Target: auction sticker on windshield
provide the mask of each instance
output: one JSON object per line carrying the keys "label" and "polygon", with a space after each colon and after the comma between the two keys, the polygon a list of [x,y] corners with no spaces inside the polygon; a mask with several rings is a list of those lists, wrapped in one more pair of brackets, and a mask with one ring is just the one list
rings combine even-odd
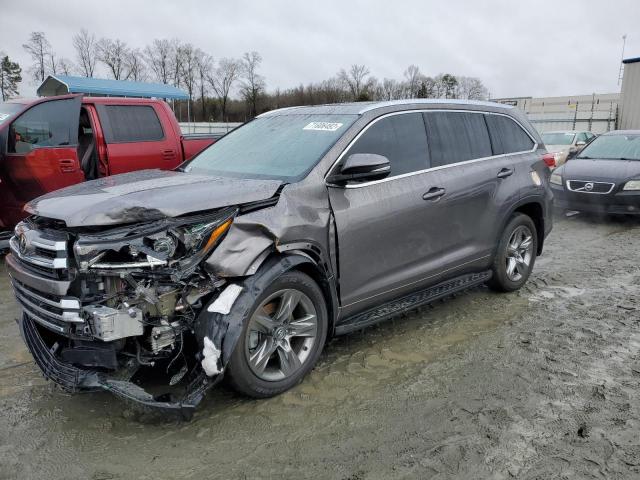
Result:
{"label": "auction sticker on windshield", "polygon": [[7,113],[0,113],[0,123],[1,123],[5,120],[11,115]]}
{"label": "auction sticker on windshield", "polygon": [[304,127],[303,130],[329,131],[335,131],[339,129],[344,123],[322,122],[311,122]]}

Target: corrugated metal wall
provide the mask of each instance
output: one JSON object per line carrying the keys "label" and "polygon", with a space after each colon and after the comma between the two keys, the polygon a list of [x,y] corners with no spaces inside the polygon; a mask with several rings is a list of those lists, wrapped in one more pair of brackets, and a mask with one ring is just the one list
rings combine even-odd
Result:
{"label": "corrugated metal wall", "polygon": [[491,100],[516,106],[523,110],[537,130],[541,133],[556,130],[584,130],[599,134],[615,129],[619,105],[620,95],[616,93],[556,97],[542,97],[538,98],[526,97],[495,99]]}
{"label": "corrugated metal wall", "polygon": [[619,126],[620,129],[640,129],[640,62],[634,62],[624,64],[624,73],[622,85],[622,99],[621,112]]}

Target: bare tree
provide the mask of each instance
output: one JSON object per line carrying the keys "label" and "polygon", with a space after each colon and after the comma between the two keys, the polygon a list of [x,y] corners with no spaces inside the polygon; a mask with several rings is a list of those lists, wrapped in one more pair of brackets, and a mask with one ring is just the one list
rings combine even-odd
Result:
{"label": "bare tree", "polygon": [[131,49],[127,54],[125,59],[126,67],[126,75],[125,79],[136,81],[144,81],[147,77],[145,65],[143,59],[142,52],[138,49]]}
{"label": "bare tree", "polygon": [[420,85],[423,76],[420,71],[419,67],[415,65],[410,65],[404,72],[404,76],[406,83],[406,94],[408,98],[417,98]]}
{"label": "bare tree", "polygon": [[108,67],[109,72],[114,79],[119,80],[127,78],[128,74],[127,67],[127,60],[129,53],[129,49],[125,42],[118,39],[114,40],[106,38],[101,38],[97,44],[97,58]]}
{"label": "bare tree", "polygon": [[213,60],[211,56],[198,49],[196,59],[196,65],[198,80],[198,87],[200,95],[201,113],[203,121],[207,120],[205,96],[207,92],[207,81],[211,73],[213,65]]}
{"label": "bare tree", "polygon": [[172,65],[175,45],[176,44],[166,39],[155,39],[152,44],[145,47],[144,52],[144,56],[146,63],[153,73],[156,80],[167,85],[173,77],[172,72]]}
{"label": "bare tree", "polygon": [[74,67],[71,61],[63,57],[62,57],[57,60],[57,62],[56,71],[53,73],[59,73],[65,75],[71,75],[74,69]]}
{"label": "bare tree", "polygon": [[89,78],[93,77],[95,71],[97,60],[97,43],[95,35],[90,33],[85,29],[81,29],[79,33],[73,36],[72,41],[76,54],[78,69],[81,75]]}
{"label": "bare tree", "polygon": [[257,107],[258,100],[265,87],[265,81],[263,76],[257,73],[262,61],[261,55],[255,51],[244,53],[242,60],[242,76],[243,80],[241,86],[241,92],[250,109],[250,115],[253,117],[257,115],[258,108]]}
{"label": "bare tree", "polygon": [[488,98],[489,94],[488,90],[478,78],[461,76],[457,77],[458,83],[456,89],[456,98],[475,100],[485,100]]}
{"label": "bare tree", "polygon": [[233,85],[238,79],[241,73],[242,65],[240,61],[230,58],[222,58],[219,62],[212,75],[208,76],[208,80],[215,93],[220,99],[222,120],[226,122],[227,104],[230,92]]}
{"label": "bare tree", "polygon": [[30,73],[34,80],[43,82],[48,72],[48,67],[47,63],[49,55],[51,51],[51,46],[49,42],[46,38],[44,32],[32,32],[29,37],[29,40],[23,47],[31,57],[33,61],[33,63],[29,70]]}
{"label": "bare tree", "polygon": [[340,72],[338,76],[341,81],[346,85],[355,101],[365,100],[368,99],[369,91],[371,85],[370,70],[364,65],[353,64],[347,73],[343,68]]}
{"label": "bare tree", "polygon": [[177,39],[171,40],[172,47],[171,54],[172,54],[171,63],[173,85],[178,88],[181,84],[182,65],[183,59],[183,47]]}
{"label": "bare tree", "polygon": [[401,98],[403,90],[403,85],[395,79],[384,78],[380,86],[380,91],[379,98],[386,100],[392,100]]}
{"label": "bare tree", "polygon": [[192,105],[193,93],[196,85],[197,77],[197,72],[198,58],[201,52],[191,44],[188,43],[181,46],[180,76],[181,82],[185,87],[189,96],[189,104]]}

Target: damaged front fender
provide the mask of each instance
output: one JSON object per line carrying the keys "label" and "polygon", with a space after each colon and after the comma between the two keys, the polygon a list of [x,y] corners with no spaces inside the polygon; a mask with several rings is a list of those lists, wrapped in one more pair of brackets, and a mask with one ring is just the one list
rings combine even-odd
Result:
{"label": "damaged front fender", "polygon": [[[211,308],[218,300],[214,299],[202,310],[195,323],[195,331],[198,342],[203,353],[202,367],[210,376],[221,375],[229,361],[242,334],[244,326],[248,320],[259,296],[265,291],[268,286],[284,273],[310,261],[307,257],[300,255],[271,256],[262,266],[256,274],[248,277],[237,283],[226,288],[233,288],[237,294],[230,304],[220,306],[226,309],[216,308]],[[226,289],[221,295],[225,295]]]}

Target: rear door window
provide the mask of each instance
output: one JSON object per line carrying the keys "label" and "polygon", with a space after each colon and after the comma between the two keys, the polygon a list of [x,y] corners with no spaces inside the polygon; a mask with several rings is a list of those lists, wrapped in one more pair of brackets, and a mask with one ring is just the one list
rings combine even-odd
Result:
{"label": "rear door window", "polygon": [[485,116],[491,139],[494,154],[505,154],[529,151],[534,147],[534,143],[530,136],[525,132],[521,126],[512,119],[503,115],[487,114]]}
{"label": "rear door window", "polygon": [[159,141],[164,139],[164,133],[159,119],[153,107],[148,105],[98,105],[97,107],[103,127],[106,143],[124,143],[154,141]]}
{"label": "rear door window", "polygon": [[20,154],[27,153],[35,148],[68,146],[77,144],[77,136],[79,117],[79,99],[66,99],[45,102],[36,105],[26,111],[21,115],[10,125],[7,152]]}
{"label": "rear door window", "polygon": [[368,153],[382,155],[389,159],[391,167],[391,176],[423,170],[429,167],[427,141],[424,124],[421,113],[403,113],[382,118],[369,127],[358,139],[348,151],[348,155],[358,153]]}
{"label": "rear door window", "polygon": [[445,112],[424,112],[424,119],[427,129],[431,167],[441,166],[474,159],[488,157],[492,155],[491,143],[485,122],[482,113],[475,113],[449,111]]}

